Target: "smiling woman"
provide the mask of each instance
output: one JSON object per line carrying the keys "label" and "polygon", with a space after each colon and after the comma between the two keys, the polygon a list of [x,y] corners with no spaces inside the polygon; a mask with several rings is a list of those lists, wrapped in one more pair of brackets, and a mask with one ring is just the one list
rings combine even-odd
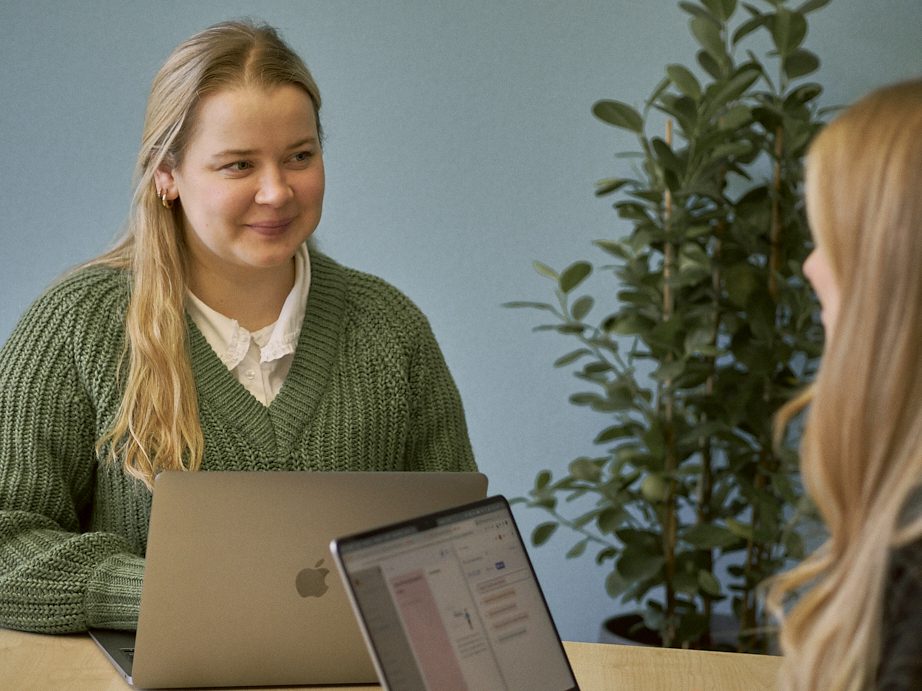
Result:
{"label": "smiling woman", "polygon": [[266,88],[244,86],[212,93],[199,104],[194,118],[199,121],[180,162],[162,164],[155,174],[156,186],[168,200],[180,199],[182,234],[188,248],[190,290],[205,303],[253,332],[275,322],[294,281],[294,254],[316,229],[321,216],[324,188],[324,166],[311,100],[302,89],[289,85]]}
{"label": "smiling woman", "polygon": [[135,628],[139,608],[153,479],[161,470],[475,470],[460,398],[425,316],[403,295],[382,280],[344,267],[306,245],[320,220],[325,186],[319,92],[304,63],[271,27],[235,22],[213,26],[178,46],[156,76],[149,99],[127,229],[114,249],[61,279],[32,305],[0,352],[0,626],[43,632],[79,631],[88,627]]}

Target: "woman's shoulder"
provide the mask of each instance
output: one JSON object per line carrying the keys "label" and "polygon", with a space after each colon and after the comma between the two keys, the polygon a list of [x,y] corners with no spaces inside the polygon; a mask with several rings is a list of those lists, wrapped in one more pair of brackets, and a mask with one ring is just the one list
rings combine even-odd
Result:
{"label": "woman's shoulder", "polygon": [[[891,554],[891,564],[889,572],[889,579],[893,582],[904,582],[915,586],[922,594],[922,536],[893,550]],[[922,614],[922,599],[919,604]]]}
{"label": "woman's shoulder", "polygon": [[318,252],[311,252],[311,270],[315,280],[311,287],[313,291],[315,283],[334,283],[341,286],[346,309],[351,316],[367,316],[379,319],[383,317],[409,324],[414,323],[428,327],[428,321],[421,309],[402,291],[381,277],[356,269],[345,266]]}
{"label": "woman's shoulder", "polygon": [[111,309],[127,304],[131,283],[130,273],[126,270],[102,264],[90,264],[76,268],[65,274],[56,281],[44,292],[38,301],[53,304],[59,304],[70,310],[75,310],[79,313],[88,313],[101,309]]}
{"label": "woman's shoulder", "polygon": [[877,687],[882,691],[918,689],[922,683],[922,637],[918,637],[918,623],[922,613],[922,538],[918,538],[891,551],[887,581],[884,586],[884,601],[881,637],[881,660],[878,672]]}
{"label": "woman's shoulder", "polygon": [[[896,547],[891,550],[889,575],[889,579],[906,579],[914,581],[922,591],[922,535],[916,535],[914,538]],[[922,523],[922,484],[912,490],[905,501],[899,519],[899,525],[908,527],[918,522]]]}
{"label": "woman's shoulder", "polygon": [[39,296],[25,312],[0,350],[0,379],[12,377],[31,382],[27,389],[37,381],[64,374],[58,366],[75,367],[86,372],[99,367],[109,367],[122,351],[124,340],[124,319],[127,307],[128,281],[123,271],[96,265],[74,270],[57,280]]}
{"label": "woman's shoulder", "polygon": [[103,265],[86,265],[66,273],[49,286],[31,305],[22,318],[19,327],[64,329],[66,325],[84,325],[88,331],[95,331],[101,321],[108,322],[123,319],[130,289],[130,279],[127,271]]}

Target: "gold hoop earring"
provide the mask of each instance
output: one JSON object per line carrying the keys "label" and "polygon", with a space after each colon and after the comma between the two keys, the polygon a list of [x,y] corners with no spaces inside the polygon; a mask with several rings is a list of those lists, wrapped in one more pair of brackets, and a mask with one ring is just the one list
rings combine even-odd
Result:
{"label": "gold hoop earring", "polygon": [[158,196],[164,208],[171,209],[173,206],[173,200],[167,199],[167,193],[165,190],[161,190],[158,192]]}

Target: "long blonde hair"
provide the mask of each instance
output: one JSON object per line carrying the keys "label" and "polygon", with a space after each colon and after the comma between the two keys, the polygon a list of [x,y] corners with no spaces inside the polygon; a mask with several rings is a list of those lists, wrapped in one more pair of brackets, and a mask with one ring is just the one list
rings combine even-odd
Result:
{"label": "long blonde hair", "polygon": [[128,269],[132,284],[126,319],[126,352],[119,370],[125,389],[113,424],[97,443],[98,452],[112,460],[122,461],[125,471],[151,486],[155,473],[167,469],[197,469],[201,463],[205,447],[198,412],[196,388],[190,359],[185,308],[187,281],[186,251],[181,224],[181,199],[171,210],[164,207],[156,194],[154,173],[160,166],[178,167],[194,130],[197,104],[210,93],[246,84],[266,88],[290,83],[303,89],[311,99],[318,128],[321,100],[316,84],[304,63],[271,27],[242,21],[219,23],[191,37],[174,50],[155,77],[148,101],[140,150],[135,171],[133,196],[125,232],[114,248],[91,263]]}
{"label": "long blonde hair", "polygon": [[[773,580],[767,604],[782,622],[780,643],[785,656],[780,687],[793,690],[872,689],[880,657],[883,592],[891,550],[922,537],[922,518],[906,515],[907,505],[922,479],[922,193],[922,79],[882,88],[861,100],[823,130],[812,145],[807,161],[807,207],[811,228],[828,257],[840,294],[839,313],[811,394],[788,405],[778,416],[782,426],[807,402],[810,406],[800,452],[803,481],[830,534],[824,545],[800,565]],[[796,597],[796,603],[785,616],[782,607]]]}

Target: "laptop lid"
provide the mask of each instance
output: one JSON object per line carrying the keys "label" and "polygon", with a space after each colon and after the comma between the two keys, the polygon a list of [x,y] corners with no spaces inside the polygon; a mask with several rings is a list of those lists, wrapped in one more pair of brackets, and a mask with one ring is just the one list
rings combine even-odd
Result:
{"label": "laptop lid", "polygon": [[378,671],[380,682],[391,691],[451,691],[464,689],[574,691],[578,686],[506,499],[498,495],[485,500],[335,540],[331,548]]}
{"label": "laptop lid", "polygon": [[339,578],[328,576],[333,563],[328,547],[333,536],[408,518],[486,496],[487,477],[479,473],[353,472],[164,472],[155,481],[140,613],[130,676],[131,683],[141,688],[358,683],[375,681],[374,669]]}

